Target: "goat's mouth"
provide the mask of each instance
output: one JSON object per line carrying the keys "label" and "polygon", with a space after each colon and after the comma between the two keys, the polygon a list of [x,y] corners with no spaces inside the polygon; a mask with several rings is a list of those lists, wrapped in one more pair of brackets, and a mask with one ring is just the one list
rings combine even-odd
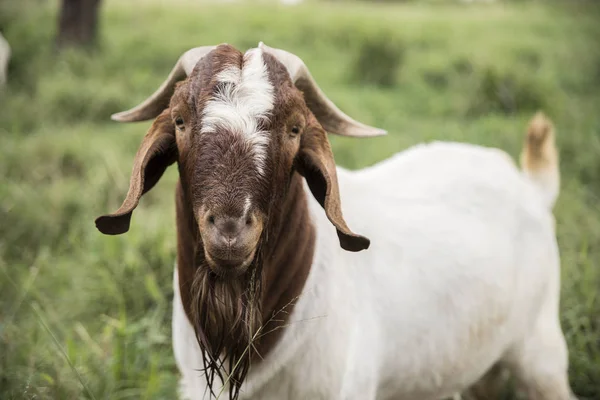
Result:
{"label": "goat's mouth", "polygon": [[205,248],[205,257],[210,268],[215,274],[221,277],[237,277],[244,274],[254,259],[256,249],[253,249],[243,257],[223,257],[220,255],[214,255]]}

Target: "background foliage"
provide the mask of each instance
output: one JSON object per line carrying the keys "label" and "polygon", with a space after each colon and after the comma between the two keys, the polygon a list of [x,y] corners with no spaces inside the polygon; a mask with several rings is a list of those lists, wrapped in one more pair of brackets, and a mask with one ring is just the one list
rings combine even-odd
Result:
{"label": "background foliage", "polygon": [[307,4],[289,8],[267,3],[218,5],[188,0],[106,1],[102,9],[100,46],[95,52],[55,54],[56,4],[43,0],[0,3],[0,28],[13,47],[8,86],[0,95],[0,386],[0,399],[173,398],[177,376],[170,345],[171,278],[175,251],[173,190],[177,170],[171,169],[158,187],[143,199],[127,236],[103,237],[93,226],[94,217],[117,208],[126,193],[133,156],[148,123],[121,125],[109,121],[110,114],[133,106],[155,90],[182,52],[194,46],[227,42],[246,50],[260,41],[295,52],[303,58],[326,93],[348,114],[391,132],[387,137],[368,140],[331,138],[338,164],[351,168],[364,167],[417,143],[432,140],[455,140],[499,147],[517,157],[528,118],[538,109],[544,109],[556,123],[561,154],[562,190],[556,209],[558,237],[562,255],[562,323],[569,342],[572,385],[581,399],[600,399],[600,112],[600,29],[598,7],[586,2],[550,3],[521,1],[493,4],[461,4],[449,1],[409,2],[398,4],[336,2]]}

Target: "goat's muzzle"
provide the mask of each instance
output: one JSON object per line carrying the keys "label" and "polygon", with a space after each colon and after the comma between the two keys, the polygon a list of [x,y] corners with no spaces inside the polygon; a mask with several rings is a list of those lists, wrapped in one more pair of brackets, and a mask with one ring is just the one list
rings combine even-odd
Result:
{"label": "goat's muzzle", "polygon": [[225,213],[217,214],[209,211],[203,215],[200,224],[200,230],[204,247],[204,253],[210,267],[218,276],[237,276],[244,273],[255,257],[257,247],[262,231],[262,219],[257,217],[252,213],[240,216],[233,216]]}

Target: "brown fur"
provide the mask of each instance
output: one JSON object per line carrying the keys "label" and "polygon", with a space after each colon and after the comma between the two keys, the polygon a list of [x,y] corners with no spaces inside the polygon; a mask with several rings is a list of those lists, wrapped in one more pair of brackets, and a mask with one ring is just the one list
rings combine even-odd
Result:
{"label": "brown fur", "polygon": [[[258,176],[247,148],[238,136],[222,130],[209,134],[201,134],[202,110],[218,88],[216,74],[231,65],[242,67],[243,54],[231,46],[222,44],[199,61],[188,79],[176,85],[169,107],[159,115],[143,140],[134,162],[129,193],[117,213],[100,217],[96,221],[98,229],[107,234],[119,234],[128,231],[130,218],[142,195],[156,183],[168,165],[177,160],[180,176],[176,191],[177,225],[177,259],[181,300],[186,314],[194,328],[201,348],[208,385],[212,393],[215,375],[223,382],[229,382],[230,398],[236,398],[251,365],[269,353],[285,326],[287,318],[302,290],[309,273],[315,247],[315,232],[310,220],[302,178],[305,177],[314,196],[324,208],[329,219],[337,229],[341,247],[351,251],[361,251],[369,246],[369,240],[350,231],[342,216],[334,159],[325,131],[307,106],[301,93],[292,83],[285,67],[269,54],[263,55],[275,93],[274,115],[260,127],[271,134],[264,177]],[[245,197],[249,194],[252,200],[247,238],[235,251],[251,255],[250,263],[234,270],[213,260],[212,253],[223,249],[213,246],[210,230],[210,216],[238,217],[243,214]]]}
{"label": "brown fur", "polygon": [[251,362],[258,362],[265,357],[276,342],[298,297],[302,290],[311,266],[315,241],[314,228],[309,222],[307,205],[300,175],[294,173],[290,187],[290,193],[286,198],[279,217],[280,222],[271,224],[272,229],[264,234],[263,243],[254,265],[242,277],[224,280],[213,274],[194,244],[194,225],[189,223],[190,207],[184,207],[185,201],[178,189],[177,200],[178,237],[178,264],[180,291],[186,313],[199,334],[207,336],[199,338],[205,349],[215,348],[215,354],[205,361],[211,384],[214,374],[218,375],[221,369],[216,367],[220,364],[219,355],[230,362],[226,367],[229,374],[237,361],[243,360],[231,376],[241,383]]}

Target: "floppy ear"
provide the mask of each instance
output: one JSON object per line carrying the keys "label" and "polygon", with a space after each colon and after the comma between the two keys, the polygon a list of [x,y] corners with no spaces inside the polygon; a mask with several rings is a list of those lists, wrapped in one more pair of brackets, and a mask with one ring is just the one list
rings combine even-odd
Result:
{"label": "floppy ear", "polygon": [[351,231],[343,218],[335,163],[329,142],[326,133],[320,126],[313,126],[308,128],[302,136],[300,148],[296,161],[297,169],[305,178],[313,195],[324,209],[329,220],[336,228],[341,247],[346,250],[356,252],[366,249],[370,246],[370,240]]}
{"label": "floppy ear", "polygon": [[97,227],[102,233],[111,235],[122,234],[129,230],[131,216],[133,211],[137,206],[142,195],[151,189],[158,181],[168,166],[174,163],[177,159],[177,150],[175,138],[175,129],[170,116],[170,109],[166,109],[155,120],[143,139],[135,157],[131,176],[129,189],[126,198],[120,208],[114,213],[98,217],[95,222]]}

